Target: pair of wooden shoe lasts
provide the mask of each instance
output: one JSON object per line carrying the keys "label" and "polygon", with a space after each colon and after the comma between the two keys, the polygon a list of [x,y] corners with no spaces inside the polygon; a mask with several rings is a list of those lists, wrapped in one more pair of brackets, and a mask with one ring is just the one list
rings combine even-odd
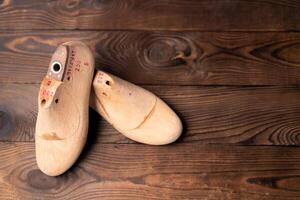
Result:
{"label": "pair of wooden shoe lasts", "polygon": [[116,128],[122,134],[135,141],[147,144],[156,145],[168,144],[174,141],[180,136],[182,129],[181,121],[175,113],[159,98],[152,93],[140,87],[107,73],[98,70],[93,81],[94,69],[94,59],[92,53],[88,47],[81,42],[73,41],[60,45],[55,52],[52,57],[46,77],[42,81],[39,93],[39,109],[36,124],[36,130],[35,139],[37,164],[41,171],[50,176],[56,176],[62,174],[72,166],[80,154],[86,141],[88,129],[88,112],[89,104],[106,120]]}

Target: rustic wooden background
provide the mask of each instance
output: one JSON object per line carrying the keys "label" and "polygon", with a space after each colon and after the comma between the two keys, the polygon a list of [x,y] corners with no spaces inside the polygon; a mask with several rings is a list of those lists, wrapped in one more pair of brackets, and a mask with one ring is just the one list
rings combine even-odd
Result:
{"label": "rustic wooden background", "polygon": [[[300,199],[300,2],[296,0],[125,0],[72,1],[9,0],[0,0],[0,199],[169,199]],[[94,112],[90,113],[90,126],[88,142],[78,162],[64,175],[57,177],[48,177],[39,171],[35,162],[34,143],[34,130],[37,111],[37,95],[40,81],[46,72],[51,55],[59,43],[71,40],[82,40],[90,46],[95,54],[97,67],[103,69],[146,88],[160,96],[179,114],[184,124],[184,134],[175,144],[157,147],[134,143],[118,133]]]}

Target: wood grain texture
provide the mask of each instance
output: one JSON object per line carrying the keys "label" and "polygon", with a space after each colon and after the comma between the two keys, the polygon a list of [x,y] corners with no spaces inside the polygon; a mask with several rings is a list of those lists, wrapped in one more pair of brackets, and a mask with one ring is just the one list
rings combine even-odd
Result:
{"label": "wood grain texture", "polygon": [[21,31],[5,31],[0,33],[0,82],[5,83],[39,83],[46,72],[52,54],[58,45],[64,42],[72,40],[81,40],[90,46],[96,57],[96,67],[117,75],[131,82],[140,84],[169,85],[295,85],[300,84],[300,33],[278,33],[212,32],[201,33],[197,32],[136,32],[120,31],[112,32],[106,31],[102,32],[92,31],[39,31],[35,32]]}
{"label": "wood grain texture", "polygon": [[142,0],[128,0],[124,1],[114,0],[81,0],[77,1],[67,0],[47,1],[31,0],[27,1],[19,0],[0,0],[0,29],[4,30],[11,29],[94,29],[101,30],[105,29],[140,30],[176,30],[229,31],[227,30],[237,31],[246,30],[257,31],[300,30],[300,17],[299,13],[300,3],[294,0],[269,0],[263,1],[257,0],[249,1],[237,0],[233,1],[227,0],[187,0],[150,0],[146,1]]}
{"label": "wood grain texture", "polygon": [[[169,104],[177,113],[182,119],[184,126],[183,136],[179,140],[179,142],[197,142],[198,144],[215,143],[225,143],[249,145],[300,145],[299,135],[300,131],[300,90],[296,88],[262,87],[215,87],[181,86],[146,86],[145,88],[155,93]],[[6,95],[0,96],[0,141],[14,141],[19,142],[34,141],[34,129],[37,110],[37,96],[39,84],[5,84],[0,89],[0,93]],[[133,142],[121,135],[95,113],[93,112],[90,117],[90,130],[89,134],[95,136],[94,143],[129,143]]]}
{"label": "wood grain texture", "polygon": [[[1,140],[10,141],[33,141],[34,139],[35,124],[37,115],[38,105],[38,92],[39,86],[35,85],[27,84],[29,85],[23,84],[25,85],[1,85],[0,90],[0,134]],[[12,107],[8,105],[13,105]]]}
{"label": "wood grain texture", "polygon": [[[300,103],[300,57],[300,2],[296,0],[126,0],[27,0],[0,0],[0,199],[10,200],[21,199],[138,199],[205,199],[300,200]],[[175,144],[164,146],[149,146],[134,143],[117,132],[95,112],[90,112],[90,118],[88,141],[80,158],[71,170],[59,177],[48,177],[38,170],[35,159],[34,138],[39,83],[46,73],[51,56],[58,45],[69,40],[81,40],[90,46],[95,55],[98,68],[145,87],[163,99],[179,114],[184,124],[184,134]]]}
{"label": "wood grain texture", "polygon": [[154,146],[131,144],[122,145],[106,144],[91,145],[89,149],[86,149],[81,158],[70,171],[59,177],[49,177],[41,173],[36,166],[33,143],[20,143],[16,144],[1,142],[0,149],[1,156],[0,161],[0,183],[1,199],[63,199],[67,198],[72,199],[167,199],[275,199],[300,199],[299,179],[300,175],[300,149],[295,147],[253,147],[208,145],[186,144],[178,144],[158,147]]}

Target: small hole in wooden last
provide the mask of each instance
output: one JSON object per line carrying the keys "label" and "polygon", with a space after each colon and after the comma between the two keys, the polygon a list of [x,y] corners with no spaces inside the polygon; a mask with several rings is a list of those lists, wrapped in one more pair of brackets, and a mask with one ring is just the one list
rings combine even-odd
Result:
{"label": "small hole in wooden last", "polygon": [[41,104],[42,106],[46,104],[46,99],[42,99]]}
{"label": "small hole in wooden last", "polygon": [[56,74],[60,72],[61,70],[61,64],[58,62],[54,62],[52,65],[52,72],[56,73]]}
{"label": "small hole in wooden last", "polygon": [[53,70],[56,72],[58,72],[60,69],[60,65],[58,64],[54,64],[53,66]]}
{"label": "small hole in wooden last", "polygon": [[67,77],[67,80],[70,81],[70,77]]}
{"label": "small hole in wooden last", "polygon": [[56,105],[58,103],[58,99],[56,99],[55,101]]}
{"label": "small hole in wooden last", "polygon": [[105,83],[106,85],[110,86],[110,81],[107,80]]}

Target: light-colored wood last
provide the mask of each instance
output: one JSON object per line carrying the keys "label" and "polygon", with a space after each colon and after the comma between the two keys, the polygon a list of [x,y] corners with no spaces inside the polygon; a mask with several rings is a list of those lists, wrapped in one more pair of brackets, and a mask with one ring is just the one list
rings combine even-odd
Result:
{"label": "light-colored wood last", "polygon": [[103,71],[97,71],[96,75],[93,82],[93,88],[90,101],[91,106],[96,110],[111,124],[122,134],[135,141],[147,144],[156,145],[162,145],[172,143],[181,135],[182,129],[182,124],[179,118],[169,106],[159,98],[152,93],[142,88]]}
{"label": "light-colored wood last", "polygon": [[39,109],[37,118],[35,139],[36,149],[36,158],[38,166],[43,173],[52,176],[56,176],[62,174],[72,166],[80,154],[86,141],[88,128],[88,115],[90,91],[94,70],[94,61],[92,53],[87,46],[80,42],[72,41],[59,46],[52,57],[46,77],[42,81],[39,93],[38,102]]}

